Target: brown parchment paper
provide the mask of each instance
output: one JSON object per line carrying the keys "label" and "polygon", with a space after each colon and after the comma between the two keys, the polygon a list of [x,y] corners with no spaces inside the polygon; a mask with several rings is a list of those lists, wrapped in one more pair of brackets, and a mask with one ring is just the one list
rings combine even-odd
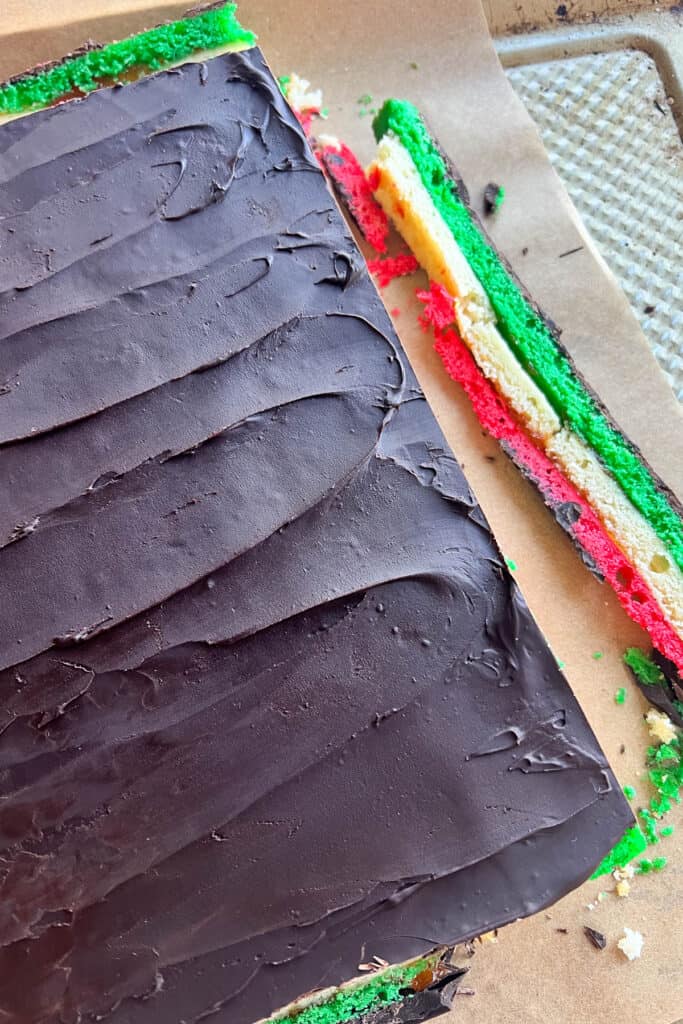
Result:
{"label": "brown parchment paper", "polygon": [[[391,94],[414,101],[425,114],[478,202],[489,179],[505,185],[507,199],[490,224],[492,235],[537,300],[563,329],[563,338],[582,371],[661,476],[679,493],[683,494],[683,432],[680,411],[619,288],[592,245],[547,158],[532,123],[509,86],[495,56],[478,0],[375,0],[297,0],[241,0],[240,20],[259,33],[260,43],[277,74],[295,70],[323,88],[330,111],[328,130],[341,136],[366,160],[373,150],[370,117],[359,117],[358,97],[371,93],[374,107]],[[463,1024],[617,1024],[669,1024],[683,1017],[683,808],[668,818],[679,829],[649,855],[665,854],[670,861],[664,873],[637,878],[627,900],[615,897],[611,878],[587,883],[547,912],[502,929],[496,944],[481,946],[470,961],[469,985],[476,995],[458,997],[451,1017]],[[427,337],[416,326],[417,308],[413,293],[419,277],[393,284],[383,293],[389,309],[399,309],[394,321],[427,396],[490,521],[503,550],[518,565],[515,576],[579,698],[621,782],[634,784],[643,803],[650,797],[643,767],[648,738],[642,717],[645,706],[620,661],[625,647],[648,641],[621,610],[612,592],[590,575],[535,493],[481,430],[462,393],[445,375]],[[149,26],[186,8],[187,2],[155,4],[149,0],[4,0],[0,39],[0,77],[60,55],[89,37],[105,41]],[[629,964],[615,947],[624,925],[641,931],[646,941],[642,959]],[[607,934],[608,948],[598,953],[583,935],[584,923]],[[615,706],[613,693],[623,684],[629,693],[624,707]],[[601,889],[611,894],[590,911]],[[558,255],[581,246],[579,252],[561,259]]]}

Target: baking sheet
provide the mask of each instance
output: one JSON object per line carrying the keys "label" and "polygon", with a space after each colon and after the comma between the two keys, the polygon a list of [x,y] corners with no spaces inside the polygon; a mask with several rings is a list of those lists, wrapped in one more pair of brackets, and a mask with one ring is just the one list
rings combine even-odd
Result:
{"label": "baking sheet", "polygon": [[[243,23],[255,29],[276,74],[295,69],[323,88],[331,115],[328,127],[367,159],[373,151],[369,117],[361,117],[357,98],[368,92],[379,102],[391,94],[411,99],[422,109],[477,200],[490,179],[504,184],[507,198],[492,223],[492,235],[535,297],[564,331],[562,337],[585,375],[658,472],[679,494],[683,493],[683,433],[678,406],[647,345],[626,300],[591,243],[548,160],[531,121],[500,69],[477,0],[435,0],[428,5],[378,0],[375,4],[305,0],[274,4],[268,0],[242,0],[239,13]],[[613,888],[610,878],[586,885],[546,913],[503,930],[496,944],[481,947],[472,959],[469,983],[477,995],[458,997],[452,1020],[475,1024],[558,1024],[629,1019],[630,1024],[669,1024],[683,1015],[683,929],[679,928],[683,893],[683,812],[670,816],[679,829],[656,850],[670,859],[664,874],[637,878],[628,900],[611,897],[588,911],[600,890]],[[621,665],[621,654],[628,645],[647,642],[640,630],[625,617],[611,591],[591,578],[537,496],[481,431],[460,389],[446,377],[428,339],[416,326],[415,280],[394,283],[384,294],[388,307],[401,310],[395,322],[427,396],[488,517],[506,555],[517,564],[516,576],[622,782],[633,784],[646,800],[646,779],[639,779],[648,738],[641,716],[645,706]],[[62,5],[12,0],[0,31],[0,70],[3,75],[64,52],[89,35],[105,41],[182,10],[184,4],[146,5],[138,0],[63,0]],[[643,932],[645,947],[642,960],[628,964],[615,948],[624,924]],[[595,951],[581,931],[585,923],[606,933],[610,943],[604,952]],[[625,706],[616,707],[613,693],[622,684],[629,690]],[[560,254],[579,247],[574,255],[560,259]]]}
{"label": "baking sheet", "polygon": [[[683,402],[683,276],[681,272],[680,236],[683,219],[683,144],[656,61],[645,51],[622,48],[607,52],[564,56],[560,37],[555,59],[520,64],[507,70],[507,76],[534,119],[550,157],[590,233],[622,287],[646,337],[679,402]],[[615,205],[619,205],[620,217],[614,218]]]}

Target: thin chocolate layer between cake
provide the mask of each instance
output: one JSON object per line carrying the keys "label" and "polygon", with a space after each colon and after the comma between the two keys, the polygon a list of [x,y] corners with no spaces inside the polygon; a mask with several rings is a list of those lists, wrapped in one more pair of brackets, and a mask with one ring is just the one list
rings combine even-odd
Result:
{"label": "thin chocolate layer between cake", "polygon": [[115,1023],[212,1021],[251,1024],[311,989],[343,982],[373,953],[395,963],[536,911],[581,882],[633,819],[604,757],[505,565],[487,524],[421,393],[313,156],[257,49],[155,76],[16,120],[0,128],[5,180],[1,187],[0,474],[11,484],[0,493],[0,689],[4,719],[0,740],[0,1017],[13,1024],[102,1019]]}

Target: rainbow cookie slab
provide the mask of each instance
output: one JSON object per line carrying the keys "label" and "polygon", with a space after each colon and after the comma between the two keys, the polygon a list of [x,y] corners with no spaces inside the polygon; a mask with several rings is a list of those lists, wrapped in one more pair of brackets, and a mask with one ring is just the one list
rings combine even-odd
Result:
{"label": "rainbow cookie slab", "polygon": [[417,110],[410,103],[392,99],[386,102],[373,123],[379,149],[367,173],[374,194],[431,279],[432,287],[426,296],[426,320],[435,328],[439,352],[449,373],[465,387],[483,424],[535,483],[590,565],[611,583],[628,614],[647,630],[655,647],[680,671],[683,667],[683,522],[679,503],[661,482],[581,378],[559,340],[558,332],[541,314],[486,237],[470,207],[467,192],[428,131]]}
{"label": "rainbow cookie slab", "polygon": [[[0,895],[0,1019],[8,1024],[105,1019],[113,1024],[170,1024],[175,1020],[295,1021],[299,1024],[409,1024],[446,1011],[462,972],[450,962],[453,944],[545,907],[583,881],[633,821],[631,810],[523,598],[423,396],[303,132],[261,54],[224,4],[123,43],[76,55],[0,88],[14,122],[0,126],[0,148],[13,154],[0,192],[3,324],[0,486],[0,754],[3,760]],[[414,262],[383,261],[383,274],[403,272]],[[311,113],[317,97],[299,93]]]}
{"label": "rainbow cookie slab", "polygon": [[157,27],[103,47],[89,46],[54,63],[41,66],[0,85],[0,123],[5,120],[71,98],[86,95],[102,86],[122,79],[128,81],[148,72],[173,67],[191,56],[195,60],[225,52],[236,52],[254,46],[256,35],[242,27],[236,17],[236,4],[221,2],[197,11],[192,15]]}

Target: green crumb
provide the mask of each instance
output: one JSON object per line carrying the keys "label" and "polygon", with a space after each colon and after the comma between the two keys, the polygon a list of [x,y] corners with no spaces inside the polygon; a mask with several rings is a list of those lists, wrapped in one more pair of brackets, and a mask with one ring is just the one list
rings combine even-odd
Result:
{"label": "green crumb", "polygon": [[626,650],[623,656],[623,661],[631,670],[640,682],[649,686],[661,686],[666,687],[666,679],[661,669],[640,649],[635,646]]}
{"label": "green crumb", "polygon": [[254,34],[242,28],[235,16],[236,4],[226,3],[214,9],[155,28],[132,37],[70,58],[52,67],[23,76],[0,87],[0,114],[16,114],[47,106],[74,93],[86,94],[96,89],[102,82],[115,80],[130,69],[142,68],[154,71],[182,60],[194,53],[231,45],[238,47],[252,46],[256,40]]}
{"label": "green crumb", "polygon": [[369,106],[372,102],[373,97],[370,94],[366,93],[358,98],[357,103],[359,105],[365,106]]}
{"label": "green crumb", "polygon": [[683,569],[683,522],[632,444],[608,420],[592,394],[577,375],[568,357],[559,346],[549,326],[527,298],[498,255],[480,231],[461,195],[437,146],[430,136],[416,108],[407,102],[390,98],[372,123],[377,140],[388,132],[395,136],[407,151],[437,210],[487,294],[494,310],[498,328],[516,357],[542,390],[564,424],[581,437],[592,449],[632,503],[641,513],[670,551],[673,559]]}
{"label": "green crumb", "polygon": [[667,864],[667,857],[658,857],[651,860],[646,858],[640,860],[636,869],[636,874],[647,874],[653,872],[661,871]]}
{"label": "green crumb", "polygon": [[650,809],[657,818],[660,818],[671,810],[672,805],[668,797],[659,798],[655,797],[650,800]]}
{"label": "green crumb", "polygon": [[558,669],[559,667],[561,670],[565,668],[565,662],[561,660],[557,660]]}
{"label": "green crumb", "polygon": [[595,651],[592,655],[593,660],[597,661],[602,659],[604,655],[603,656],[603,652],[599,651]]}
{"label": "green crumb", "polygon": [[323,119],[327,119],[329,116],[329,107],[325,106],[321,108],[320,113],[320,117]]}
{"label": "green crumb", "polygon": [[623,788],[623,792],[627,799],[632,800],[636,797],[636,791],[634,787],[626,784]]}
{"label": "green crumb", "polygon": [[624,705],[626,698],[626,690],[624,687],[620,687],[615,693],[614,698],[616,705]]}
{"label": "green crumb", "polygon": [[[647,845],[657,845],[662,837],[670,836],[675,829],[670,824],[658,831],[658,819],[670,812],[675,804],[680,804],[683,787],[683,733],[679,732],[671,741],[647,748],[646,762],[649,780],[656,794],[649,802],[649,808],[640,809],[637,816],[643,828],[638,824],[631,827],[617,845],[607,856],[593,874],[595,878],[624,866],[646,850]],[[639,861],[637,872],[641,874],[662,870],[666,863],[666,858],[658,857],[651,860],[644,858]],[[640,666],[641,661],[645,661],[645,671],[649,671],[650,660],[636,647],[627,652],[632,662]],[[630,800],[635,793],[632,787],[624,786],[624,794]],[[658,685],[655,676],[654,685]]]}
{"label": "green crumb", "polygon": [[286,98],[289,84],[291,80],[291,75],[282,75],[277,78],[278,83],[282,92]]}
{"label": "green crumb", "polygon": [[409,67],[414,70],[417,70],[419,67],[418,63],[414,61],[410,61],[409,63]]}
{"label": "green crumb", "polygon": [[644,834],[649,845],[654,845],[658,844],[660,840],[658,835],[656,821],[652,813],[647,809],[642,809],[637,813],[642,820]]}
{"label": "green crumb", "polygon": [[506,557],[505,561],[508,568],[511,572],[517,571],[517,565],[514,560]]}
{"label": "green crumb", "polygon": [[658,796],[658,811],[660,815],[671,809],[672,803],[679,804],[681,800],[681,789],[683,785],[683,754],[680,737],[677,737],[668,744],[663,744],[658,748],[648,747],[648,777]]}
{"label": "green crumb", "polygon": [[340,1024],[358,1016],[372,1012],[405,998],[405,989],[409,988],[414,978],[424,970],[434,966],[434,958],[430,960],[423,959],[407,966],[391,968],[361,983],[339,989],[325,1002],[312,1004],[286,1018],[287,1024]]}
{"label": "green crumb", "polygon": [[638,825],[635,824],[629,828],[616,845],[607,855],[591,875],[591,879],[595,879],[603,875],[611,873],[618,868],[623,867],[646,850],[647,843],[645,837]]}
{"label": "green crumb", "polygon": [[505,190],[504,186],[500,186],[494,200],[494,208],[497,210],[502,204],[504,200],[505,196]]}

